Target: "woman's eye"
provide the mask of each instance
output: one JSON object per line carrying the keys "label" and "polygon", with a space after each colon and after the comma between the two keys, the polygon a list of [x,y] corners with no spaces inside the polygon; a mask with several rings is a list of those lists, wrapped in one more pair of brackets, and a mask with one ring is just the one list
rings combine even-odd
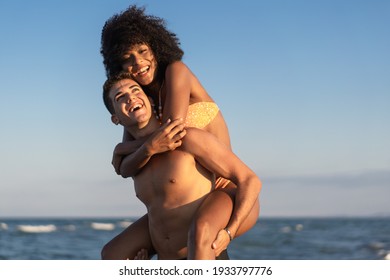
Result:
{"label": "woman's eye", "polygon": [[126,56],[121,58],[123,59],[120,60],[120,64],[123,66],[127,66],[125,65],[133,63],[134,59],[134,57],[132,54],[131,56]]}

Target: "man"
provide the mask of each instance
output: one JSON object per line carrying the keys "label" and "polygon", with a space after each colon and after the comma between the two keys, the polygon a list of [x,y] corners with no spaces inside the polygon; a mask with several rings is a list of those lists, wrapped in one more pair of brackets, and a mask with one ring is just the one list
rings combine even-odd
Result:
{"label": "man", "polygon": [[[144,145],[144,149],[138,149],[151,155],[147,163],[139,173],[133,177],[136,195],[145,204],[148,213],[150,237],[159,259],[184,259],[189,255],[188,248],[188,233],[197,211],[214,188],[216,175],[230,180],[237,185],[236,199],[239,203],[234,204],[229,195],[225,192],[226,206],[223,210],[215,211],[215,215],[219,215],[219,228],[224,229],[230,237],[237,232],[240,222],[246,218],[244,213],[248,213],[258,199],[261,183],[257,176],[236,156],[224,145],[208,132],[194,128],[186,128],[186,135],[181,142],[181,136],[177,136],[177,143],[174,150],[156,154],[149,151],[151,147],[147,140]],[[149,100],[138,83],[134,81],[128,73],[123,73],[118,76],[110,78],[104,85],[104,103],[111,114],[112,123],[123,125],[127,132],[136,139],[144,138],[157,133],[175,140],[176,135],[182,133],[183,127],[180,121],[174,121],[161,127],[159,121],[154,117],[152,108]],[[203,250],[209,250],[211,254],[215,254],[209,245],[205,243]],[[213,241],[217,233],[208,233]]]}

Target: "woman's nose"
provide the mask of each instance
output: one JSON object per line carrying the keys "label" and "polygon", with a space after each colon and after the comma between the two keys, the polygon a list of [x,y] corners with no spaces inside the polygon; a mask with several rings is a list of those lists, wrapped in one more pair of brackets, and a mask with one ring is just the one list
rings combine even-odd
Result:
{"label": "woman's nose", "polygon": [[137,65],[141,64],[143,60],[141,56],[137,55],[134,55],[133,60],[133,65]]}
{"label": "woman's nose", "polygon": [[123,64],[123,69],[129,72],[131,72],[131,71],[133,68],[134,67],[141,64],[143,61],[142,57],[140,56],[135,56],[135,55],[131,57]]}

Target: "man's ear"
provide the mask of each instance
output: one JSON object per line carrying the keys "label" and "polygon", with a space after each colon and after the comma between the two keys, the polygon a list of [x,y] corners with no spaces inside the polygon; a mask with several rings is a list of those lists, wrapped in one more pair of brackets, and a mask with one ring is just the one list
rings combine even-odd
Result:
{"label": "man's ear", "polygon": [[111,117],[111,121],[116,125],[120,124],[120,121],[116,115],[112,115]]}

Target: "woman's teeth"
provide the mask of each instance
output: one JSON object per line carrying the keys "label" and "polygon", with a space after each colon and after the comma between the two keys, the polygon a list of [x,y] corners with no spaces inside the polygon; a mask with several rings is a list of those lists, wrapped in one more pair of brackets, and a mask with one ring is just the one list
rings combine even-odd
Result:
{"label": "woman's teeth", "polygon": [[140,70],[138,73],[138,74],[142,74],[141,75],[146,73],[149,69],[149,66],[148,66],[146,67],[145,67],[141,69]]}

